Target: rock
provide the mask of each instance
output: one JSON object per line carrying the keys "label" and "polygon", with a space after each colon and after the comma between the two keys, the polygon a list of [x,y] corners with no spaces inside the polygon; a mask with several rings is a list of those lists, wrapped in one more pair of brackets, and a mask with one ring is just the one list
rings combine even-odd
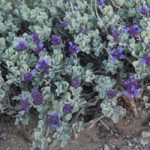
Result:
{"label": "rock", "polygon": [[128,144],[129,147],[132,147],[133,146],[132,142],[129,141]]}
{"label": "rock", "polygon": [[148,98],[149,100],[148,96],[143,96],[143,98],[144,102],[148,102]]}
{"label": "rock", "polygon": [[147,86],[147,89],[150,90],[150,86]]}
{"label": "rock", "polygon": [[141,139],[140,141],[141,145],[143,145],[144,146],[149,144],[149,140],[147,139]]}
{"label": "rock", "polygon": [[116,146],[120,145],[122,139],[112,138],[111,141],[111,145]]}
{"label": "rock", "polygon": [[110,150],[109,146],[106,144],[104,146],[104,150]]}
{"label": "rock", "polygon": [[145,107],[146,109],[150,108],[150,103],[145,103]]}
{"label": "rock", "polygon": [[150,138],[150,131],[143,131],[142,133],[142,137],[145,138]]}

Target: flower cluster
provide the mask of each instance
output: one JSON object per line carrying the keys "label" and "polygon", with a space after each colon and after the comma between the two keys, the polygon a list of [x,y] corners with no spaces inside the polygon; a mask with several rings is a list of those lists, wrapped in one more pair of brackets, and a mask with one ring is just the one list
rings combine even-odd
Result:
{"label": "flower cluster", "polygon": [[59,112],[55,112],[57,113],[50,115],[49,113],[48,117],[50,121],[50,127],[52,128],[57,127],[61,127],[62,125],[62,123],[60,119],[60,113]]}
{"label": "flower cluster", "polygon": [[41,150],[41,148],[39,147],[35,147],[34,150]]}
{"label": "flower cluster", "polygon": [[81,81],[78,79],[72,79],[71,82],[71,86],[77,88],[80,86]]}
{"label": "flower cluster", "polygon": [[33,35],[32,33],[32,38],[34,43],[36,44],[36,48],[33,50],[38,54],[44,49],[44,45],[40,38],[38,34],[34,33]]}
{"label": "flower cluster", "polygon": [[112,29],[110,34],[113,38],[115,42],[119,42],[120,40],[120,30],[116,29]]}
{"label": "flower cluster", "polygon": [[142,7],[138,9],[138,11],[142,16],[147,17],[148,17],[150,10],[150,8]]}
{"label": "flower cluster", "polygon": [[65,20],[61,23],[61,26],[65,29],[67,29],[69,23]]}
{"label": "flower cluster", "polygon": [[122,47],[120,47],[116,50],[114,50],[108,51],[108,54],[112,56],[112,62],[115,62],[119,59],[125,59],[125,55],[123,54],[124,48]]}
{"label": "flower cluster", "polygon": [[18,39],[15,41],[19,43],[18,44],[16,47],[16,49],[19,53],[20,52],[26,49],[28,45],[28,42],[24,40]]}
{"label": "flower cluster", "polygon": [[51,61],[49,60],[45,60],[44,57],[41,56],[39,60],[39,63],[34,67],[42,73],[46,73],[48,71],[51,66]]}
{"label": "flower cluster", "polygon": [[[53,114],[49,114],[48,117],[50,122],[50,126],[51,128],[60,127],[62,126],[61,116],[60,112],[57,112]],[[67,103],[63,106],[63,111],[65,114],[70,113],[72,112],[73,108],[73,106],[71,104]]]}
{"label": "flower cluster", "polygon": [[145,54],[141,60],[141,63],[146,65],[150,67],[150,54],[146,54],[146,56]]}
{"label": "flower cluster", "polygon": [[30,108],[30,104],[28,100],[25,96],[21,96],[21,102],[19,106],[19,110],[23,110],[28,113]]}
{"label": "flower cluster", "polygon": [[81,50],[80,49],[78,46],[71,42],[67,43],[69,44],[69,51],[73,53],[77,53]]}
{"label": "flower cluster", "polygon": [[125,31],[129,36],[134,37],[138,37],[141,31],[142,31],[138,25],[137,24],[133,24],[135,25],[132,25],[126,28]]}
{"label": "flower cluster", "polygon": [[113,99],[117,94],[117,91],[115,90],[109,90],[107,93],[107,95],[109,99]]}
{"label": "flower cluster", "polygon": [[71,113],[71,112],[73,108],[74,107],[70,104],[65,104],[63,108],[63,112],[66,113]]}
{"label": "flower cluster", "polygon": [[51,41],[52,45],[57,46],[55,45],[60,45],[61,43],[61,38],[59,36],[55,35],[53,35]]}
{"label": "flower cluster", "polygon": [[35,68],[34,70],[26,72],[24,75],[24,81],[28,81],[28,82],[32,80],[34,78],[35,72]]}
{"label": "flower cluster", "polygon": [[98,5],[102,6],[102,7],[106,5],[105,2],[105,0],[98,0]]}
{"label": "flower cluster", "polygon": [[37,89],[33,89],[31,94],[33,101],[34,106],[35,105],[39,105],[43,103],[44,100],[41,92]]}
{"label": "flower cluster", "polygon": [[139,85],[137,79],[136,81],[133,77],[129,77],[128,80],[123,83],[124,89],[125,87],[124,94],[130,98],[132,98],[137,95],[140,95],[140,93],[138,89]]}

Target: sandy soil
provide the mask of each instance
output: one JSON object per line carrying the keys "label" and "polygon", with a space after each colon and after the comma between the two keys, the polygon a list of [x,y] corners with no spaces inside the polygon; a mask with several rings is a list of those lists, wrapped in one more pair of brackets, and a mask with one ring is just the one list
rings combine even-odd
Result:
{"label": "sandy soil", "polygon": [[[53,150],[150,150],[150,138],[146,139],[146,141],[143,141],[142,132],[146,131],[150,128],[148,124],[150,120],[150,116],[148,112],[145,112],[145,109],[140,111],[140,118],[136,120],[132,113],[128,114],[125,118],[119,121],[116,125],[111,121],[108,118],[101,121],[106,125],[104,125],[100,122],[96,124],[93,128],[88,128],[83,132],[79,134],[77,138],[71,138],[68,142],[68,143],[63,149],[56,147],[51,147],[48,149]],[[33,130],[32,130],[36,124],[36,120],[33,120],[29,127],[25,127],[17,126],[12,125],[2,132],[0,136],[0,150],[30,150],[32,146],[31,139],[33,139]]]}

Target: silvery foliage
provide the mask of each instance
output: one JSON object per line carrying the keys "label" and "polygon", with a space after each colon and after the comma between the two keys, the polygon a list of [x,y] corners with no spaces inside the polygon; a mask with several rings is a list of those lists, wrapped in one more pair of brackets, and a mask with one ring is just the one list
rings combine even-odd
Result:
{"label": "silvery foliage", "polygon": [[[118,77],[121,83],[129,74],[134,75],[139,79],[143,78],[143,76],[150,74],[150,69],[148,66],[140,64],[140,59],[146,54],[150,53],[149,43],[150,23],[149,17],[145,18],[140,16],[136,10],[139,7],[144,6],[150,7],[149,0],[139,1],[141,0],[132,1],[134,0],[110,0],[105,7],[97,6],[97,0],[86,1],[82,0],[71,1],[63,0],[52,1],[46,0],[40,0],[34,1],[30,0],[18,1],[12,0],[8,1],[4,0],[0,0],[0,65],[3,63],[7,69],[6,80],[0,73],[0,111],[3,111],[6,103],[4,102],[7,95],[7,86],[14,85],[20,88],[20,94],[13,97],[12,100],[15,100],[19,104],[21,95],[25,95],[28,99],[32,107],[34,107],[39,113],[39,119],[37,127],[35,130],[35,140],[34,145],[40,145],[43,150],[47,147],[48,144],[53,142],[58,144],[64,146],[71,135],[74,131],[78,132],[83,129],[83,121],[71,123],[72,115],[77,112],[86,105],[86,100],[82,97],[83,85],[89,84],[93,85],[93,91],[98,93],[95,98],[98,100],[102,100],[101,106],[102,112],[105,116],[112,119],[115,123],[125,115],[125,109],[117,104],[117,98],[120,94],[112,99],[108,99],[106,92],[109,90],[115,88],[120,90],[116,76]],[[30,87],[23,82],[23,74],[38,63],[38,56],[34,52],[35,44],[32,42],[31,33],[37,33],[46,46],[47,52],[42,51],[39,55],[52,62],[52,67],[46,74],[42,75],[37,71],[36,76],[32,82],[32,86]],[[65,54],[68,49],[67,44],[68,40],[71,40],[79,46],[82,51],[78,53],[83,53],[97,61],[98,65],[96,68],[93,62],[86,62],[86,66],[81,64],[78,54],[69,54],[69,57]],[[140,39],[136,40],[128,37],[124,30],[129,23],[129,17],[135,24],[139,24],[142,29]],[[122,61],[119,60],[113,64],[111,56],[106,56],[107,51],[113,49],[118,46],[122,46],[125,50],[125,54],[130,57]],[[60,112],[63,126],[54,130],[50,128],[47,116],[56,112]],[[31,95],[31,88],[36,87],[41,89],[44,101],[42,104],[37,106],[33,105]],[[18,111],[15,124],[21,123],[27,125],[30,120],[30,115],[22,111]],[[117,28],[121,31],[120,43],[116,43],[111,35],[108,34],[108,27]],[[19,53],[15,50],[16,44],[16,40],[17,38],[28,41],[28,46],[26,50]],[[56,46],[52,46],[50,41],[53,34],[58,34],[62,36],[62,41],[60,45]],[[65,115],[62,109],[65,103],[69,103],[74,106],[72,113]],[[76,78],[82,81],[80,86],[77,88],[70,86],[70,79]],[[125,62],[133,66],[136,71],[131,73],[125,71]],[[67,30],[60,30],[60,25],[64,20],[68,22]],[[18,110],[18,106],[15,106],[14,111]],[[50,85],[54,82],[53,86]]]}

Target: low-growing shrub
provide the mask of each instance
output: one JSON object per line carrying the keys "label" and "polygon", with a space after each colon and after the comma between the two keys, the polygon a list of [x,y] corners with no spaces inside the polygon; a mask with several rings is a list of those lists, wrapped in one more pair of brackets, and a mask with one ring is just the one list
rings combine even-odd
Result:
{"label": "low-growing shrub", "polygon": [[84,118],[80,117],[80,111],[88,105],[89,101],[93,100],[99,102],[97,108],[102,112],[104,116],[112,119],[115,123],[127,113],[124,107],[119,105],[117,101],[119,97],[126,96],[130,101],[134,101],[134,98],[141,95],[143,87],[143,79],[150,74],[150,19],[149,15],[150,9],[150,4],[149,0],[127,0],[129,1],[121,0],[67,0],[39,0],[35,1],[31,0],[0,0],[0,80],[0,112],[15,116],[15,124],[20,124],[29,125],[31,109],[39,113],[39,119],[35,133],[35,140],[33,144],[35,150],[45,150],[49,143],[56,143],[63,147],[66,144],[72,133],[81,131],[84,126]]}

